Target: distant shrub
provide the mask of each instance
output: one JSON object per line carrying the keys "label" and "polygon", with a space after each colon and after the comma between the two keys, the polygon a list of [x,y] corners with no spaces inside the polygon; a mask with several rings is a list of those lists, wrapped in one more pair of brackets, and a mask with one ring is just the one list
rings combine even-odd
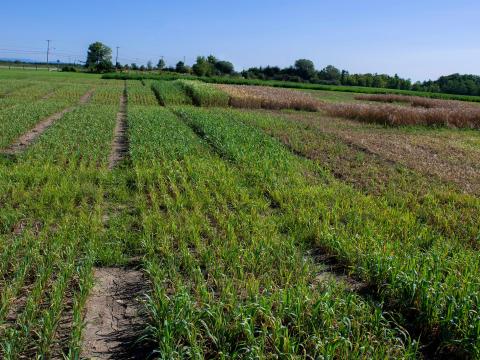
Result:
{"label": "distant shrub", "polygon": [[61,70],[63,72],[77,72],[77,69],[75,67],[71,66],[63,66]]}

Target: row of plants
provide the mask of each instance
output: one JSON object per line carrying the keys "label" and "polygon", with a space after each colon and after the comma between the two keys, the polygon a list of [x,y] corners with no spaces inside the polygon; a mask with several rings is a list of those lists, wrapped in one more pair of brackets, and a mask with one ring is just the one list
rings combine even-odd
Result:
{"label": "row of plants", "polygon": [[[332,122],[330,118],[302,117],[286,114],[269,116],[259,113],[257,117],[245,118],[245,124],[257,127],[277,139],[294,153],[311,160],[340,179],[364,193],[375,197],[400,211],[409,213],[432,228],[431,231],[440,233],[451,241],[473,249],[480,249],[480,224],[477,219],[480,212],[480,199],[473,194],[468,194],[455,186],[401,164],[386,160],[381,156],[364,150],[353,145],[338,135],[327,133],[322,126],[324,122]],[[359,131],[363,133],[366,129],[346,128],[351,132]],[[339,121],[338,127],[349,125]],[[380,130],[392,132],[398,129],[382,129]],[[432,138],[437,134],[431,133]]]}
{"label": "row of plants", "polygon": [[151,86],[157,98],[158,102],[161,106],[163,106],[193,105],[192,97],[188,96],[181,82],[177,80],[178,81],[153,81]]}
{"label": "row of plants", "polygon": [[273,200],[285,217],[283,224],[299,240],[313,245],[337,257],[338,261],[348,264],[352,272],[368,283],[376,287],[378,295],[398,314],[411,315],[400,321],[407,325],[411,321],[415,327],[425,338],[430,336],[440,341],[440,352],[447,349],[469,353],[475,357],[479,355],[480,343],[480,316],[473,310],[478,308],[480,283],[477,276],[480,262],[478,251],[440,234],[408,212],[385,205],[384,201],[367,196],[336,180],[328,173],[309,161],[296,157],[278,142],[258,129],[244,124],[261,115],[229,110],[206,110],[192,108],[176,110],[179,116],[221,156],[235,163],[247,178],[248,183],[257,186]]}
{"label": "row of plants", "polygon": [[3,190],[0,196],[2,207],[0,211],[1,226],[0,239],[0,286],[1,290],[0,317],[0,356],[5,359],[32,358],[80,358],[83,323],[83,308],[92,284],[92,268],[103,248],[103,228],[102,219],[107,191],[100,184],[106,179],[108,156],[118,106],[104,106],[96,104],[83,106],[66,115],[47,130],[35,144],[13,162],[3,158],[0,164],[0,185]]}
{"label": "row of plants", "polygon": [[188,96],[192,99],[194,105],[202,107],[228,107],[230,98],[228,94],[221,90],[207,84],[201,82],[188,80],[180,80],[179,82]]}
{"label": "row of plants", "polygon": [[[231,163],[215,152],[172,112],[164,108],[129,107],[131,157],[135,182],[132,192],[139,215],[142,250],[145,255],[144,265],[153,284],[147,305],[152,319],[148,335],[156,344],[156,351],[164,358],[271,358],[275,357],[342,358],[413,358],[417,355],[416,343],[402,330],[389,321],[380,307],[349,290],[347,282],[329,273],[324,264],[316,262],[309,252],[311,244],[298,240],[296,231],[290,228],[284,213],[274,208],[270,196],[265,196],[264,187],[244,176],[243,169]],[[178,112],[192,120],[190,110],[179,108]],[[253,170],[263,174],[263,168],[251,162]],[[209,118],[212,113],[198,110],[198,114]]]}
{"label": "row of plants", "polygon": [[136,105],[149,106],[153,106],[158,105],[157,99],[153,91],[152,91],[150,82],[143,82],[143,83],[136,81],[129,81],[128,84],[128,94],[129,104],[134,106]]}
{"label": "row of plants", "polygon": [[334,104],[324,104],[322,107],[325,112],[332,116],[391,126],[411,126],[452,127],[459,128],[480,129],[480,106],[448,107],[415,107],[399,106],[387,104],[376,105],[370,104],[349,104],[338,103]]}
{"label": "row of plants", "polygon": [[465,101],[472,102],[480,102],[480,96],[457,95],[440,93],[434,93],[408,90],[404,90],[350,86],[327,85],[293,82],[289,82],[273,80],[264,80],[250,79],[231,77],[198,77],[189,75],[175,74],[170,73],[166,74],[145,74],[123,73],[109,73],[102,76],[105,79],[138,80],[146,79],[159,80],[175,80],[179,79],[198,80],[209,83],[239,85],[245,85],[266,86],[310,90],[315,90],[334,91],[373,94],[393,94],[417,96],[437,99]]}

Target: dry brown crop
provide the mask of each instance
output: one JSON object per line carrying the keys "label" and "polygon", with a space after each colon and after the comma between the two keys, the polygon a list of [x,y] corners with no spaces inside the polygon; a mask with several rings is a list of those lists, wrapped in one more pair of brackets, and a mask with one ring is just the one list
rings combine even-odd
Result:
{"label": "dry brown crop", "polygon": [[442,126],[462,128],[480,129],[480,107],[471,106],[447,108],[434,108],[409,107],[390,105],[352,104],[324,104],[322,108],[330,115],[367,122],[398,126],[401,125],[413,125]]}
{"label": "dry brown crop", "polygon": [[477,104],[472,104],[467,102],[448,100],[434,99],[416,96],[412,96],[389,94],[376,94],[372,95],[359,95],[355,96],[355,100],[370,101],[389,103],[407,103],[414,107],[435,108],[455,109],[474,108],[480,108]]}
{"label": "dry brown crop", "polygon": [[278,110],[283,109],[289,109],[309,111],[317,111],[320,109],[322,102],[303,92],[292,90],[268,87],[235,85],[219,85],[217,87],[229,94],[230,98],[230,105],[233,107],[243,108],[266,109]]}

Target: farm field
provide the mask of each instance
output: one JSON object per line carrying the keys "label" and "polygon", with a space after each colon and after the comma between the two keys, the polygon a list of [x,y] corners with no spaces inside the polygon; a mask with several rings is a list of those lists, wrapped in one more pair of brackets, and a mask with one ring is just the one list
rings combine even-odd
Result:
{"label": "farm field", "polygon": [[0,70],[0,359],[156,358],[169,359],[394,359],[480,358],[480,132],[480,105],[455,101],[362,95],[351,93],[209,84],[191,80],[106,80],[97,75]]}

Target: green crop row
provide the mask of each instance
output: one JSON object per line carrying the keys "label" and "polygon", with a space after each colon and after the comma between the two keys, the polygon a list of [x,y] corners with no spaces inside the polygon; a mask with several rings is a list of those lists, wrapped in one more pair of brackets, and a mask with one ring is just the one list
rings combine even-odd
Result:
{"label": "green crop row", "polygon": [[33,85],[34,84],[30,81],[22,80],[2,80],[0,83],[0,98],[3,98],[10,95],[15,92],[25,88],[27,88]]}
{"label": "green crop row", "polygon": [[383,202],[361,194],[350,187],[335,180],[327,173],[310,162],[296,157],[278,142],[259,130],[243,124],[260,115],[226,110],[206,111],[192,108],[177,110],[178,114],[223,157],[233,161],[247,178],[248,182],[262,188],[284,214],[284,227],[291,230],[298,239],[323,249],[349,265],[354,273],[365,281],[377,287],[379,295],[392,307],[401,313],[407,313],[415,309],[417,315],[413,320],[419,329],[440,339],[445,347],[456,347],[478,356],[480,349],[480,315],[474,311],[479,305],[480,282],[477,275],[480,269],[480,258],[478,252],[470,249],[437,233],[409,213],[386,206]]}
{"label": "green crop row", "polygon": [[64,85],[54,83],[46,82],[35,82],[28,86],[18,88],[10,93],[0,100],[0,108],[5,108],[4,102],[11,103],[13,102],[18,104],[23,103],[27,103],[45,98],[45,99],[53,95],[53,93],[63,87]]}
{"label": "green crop row", "polygon": [[40,120],[61,110],[68,105],[64,102],[60,101],[40,100],[40,101],[23,104],[17,104],[5,109],[0,110],[0,148],[8,146],[11,142],[21,135],[36,125]]}
{"label": "green crop row", "polygon": [[153,106],[158,105],[157,99],[156,99],[155,95],[152,90],[150,84],[145,84],[145,85],[140,82],[136,81],[131,81],[127,83],[127,88],[129,105],[136,106],[134,105]]}
{"label": "green crop row", "polygon": [[96,88],[92,98],[91,103],[95,104],[110,105],[118,105],[120,102],[120,98],[124,91],[125,84],[122,82],[112,84],[99,86]]}
{"label": "green crop row", "polygon": [[[256,126],[278,139],[294,152],[314,161],[320,166],[337,175],[342,180],[351,184],[363,192],[377,197],[393,207],[403,212],[409,212],[421,222],[425,223],[432,227],[432,231],[441,233],[452,242],[456,242],[477,250],[480,246],[480,224],[477,217],[480,212],[480,199],[472,195],[462,193],[451,185],[444,184],[399,164],[393,164],[383,160],[378,156],[356,149],[332,134],[326,134],[322,129],[323,118],[313,121],[305,119],[290,119],[288,114],[280,116],[263,116],[260,112],[258,117],[245,118],[247,124]],[[391,131],[386,129],[382,127],[382,131]],[[324,121],[330,122],[331,118]]]}
{"label": "green crop row", "polygon": [[186,93],[190,96],[193,101],[194,105],[202,107],[228,107],[230,98],[228,94],[212,86],[196,81],[185,80],[181,80],[180,83],[183,87]]}
{"label": "green crop row", "polygon": [[35,145],[29,148],[22,156],[25,157],[25,161],[62,164],[78,164],[84,166],[91,164],[94,166],[106,166],[109,155],[118,106],[91,104],[79,107],[72,112],[67,114],[59,121],[58,121],[41,136]]}
{"label": "green crop row", "polygon": [[160,105],[165,106],[193,105],[193,103],[191,98],[186,94],[185,89],[181,82],[177,81],[153,81],[151,86]]}
{"label": "green crop row", "polygon": [[349,291],[341,280],[321,280],[326,268],[307,255],[308,245],[297,241],[295,234],[284,230],[283,216],[273,210],[261,187],[253,186],[246,182],[241,171],[217,155],[185,125],[167,109],[129,108],[131,154],[135,175],[135,206],[141,215],[143,251],[146,255],[145,266],[151,278],[153,291],[147,299],[152,321],[149,335],[157,344],[157,351],[165,358],[236,358],[290,358],[295,357],[358,358],[415,357],[415,345],[402,331],[393,327],[384,317],[380,308]]}
{"label": "green crop row", "polygon": [[0,351],[1,359],[36,358],[80,358],[84,305],[92,284],[92,268],[105,243],[102,220],[105,206],[106,190],[101,184],[106,178],[105,174],[118,106],[83,105],[55,123],[23,154],[14,162],[0,159],[0,201],[2,205],[0,212]]}

